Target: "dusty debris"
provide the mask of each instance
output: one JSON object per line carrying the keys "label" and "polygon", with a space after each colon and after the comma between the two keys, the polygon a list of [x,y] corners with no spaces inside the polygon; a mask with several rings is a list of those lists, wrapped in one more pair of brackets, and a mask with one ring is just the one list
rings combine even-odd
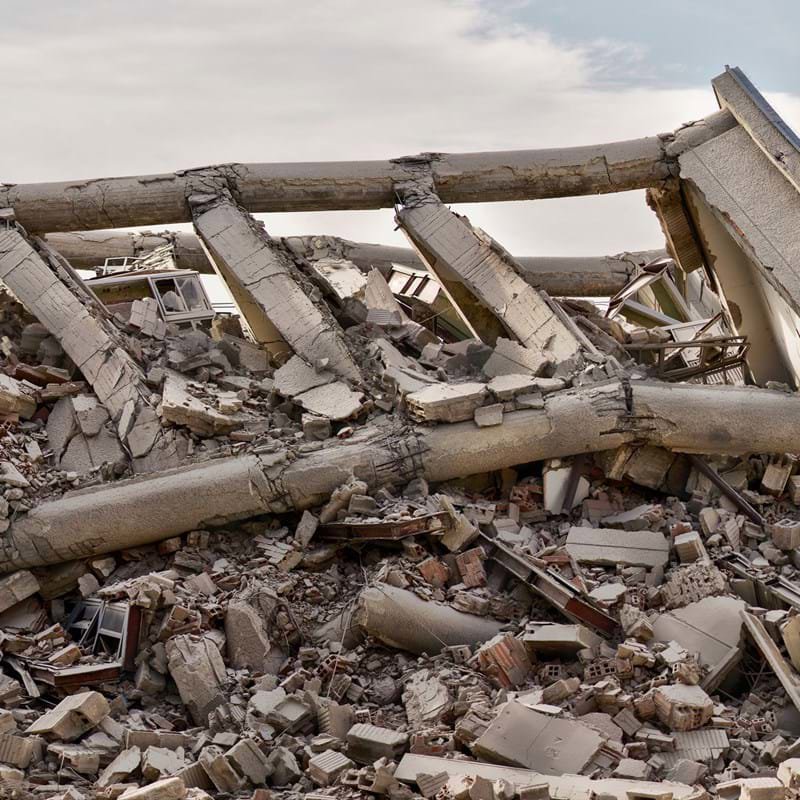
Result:
{"label": "dusty debris", "polygon": [[[795,242],[797,167],[787,130],[740,72],[732,68],[713,82],[723,110],[673,133],[645,141],[539,154],[426,155],[379,163],[350,178],[344,163],[332,184],[313,175],[321,166],[229,165],[148,178],[0,189],[0,413],[4,436],[0,459],[0,782],[23,795],[80,798],[355,797],[560,800],[582,796],[785,800],[797,787],[800,694],[800,495],[796,339],[797,289],[787,265]],[[617,190],[643,186],[665,233],[666,253],[624,254],[612,259],[519,259],[444,203]],[[391,205],[417,252],[318,237],[271,238],[249,211],[325,207]],[[100,206],[115,225],[151,224],[191,214],[198,234],[28,233],[92,223]],[[214,311],[197,274],[214,270],[231,287],[237,313]],[[612,296],[607,313],[586,300],[604,288]]]}

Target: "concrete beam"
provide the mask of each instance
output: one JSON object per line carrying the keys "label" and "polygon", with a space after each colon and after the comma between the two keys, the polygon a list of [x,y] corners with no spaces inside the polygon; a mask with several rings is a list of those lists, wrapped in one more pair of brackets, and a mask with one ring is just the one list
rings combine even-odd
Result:
{"label": "concrete beam", "polygon": [[[535,288],[540,288],[552,296],[613,296],[625,286],[636,267],[666,255],[665,250],[649,250],[606,256],[543,257],[517,257],[522,277]],[[77,269],[90,269],[103,264],[107,257],[139,257],[163,245],[173,245],[177,268],[213,274],[213,268],[197,236],[190,232],[128,232],[108,230],[102,231],[68,232],[47,234],[44,239]],[[376,267],[386,276],[394,264],[425,270],[426,266],[413,249],[386,245],[356,242],[337,237],[308,235],[284,238],[284,243],[297,255],[312,261],[327,257],[346,258],[365,271]]]}
{"label": "concrete beam", "polygon": [[262,514],[305,509],[327,501],[332,491],[355,476],[373,488],[401,484],[421,475],[433,483],[545,459],[610,449],[632,442],[657,445],[681,452],[732,454],[800,452],[800,396],[750,387],[729,387],[637,381],[630,383],[612,382],[547,395],[544,409],[509,412],[501,425],[479,429],[471,422],[417,428],[376,426],[362,428],[350,440],[336,441],[322,449],[220,459],[154,475],[98,486],[38,505],[24,516],[18,516],[0,540],[0,572],[72,560],[152,543],[189,531]]}
{"label": "concrete beam", "polygon": [[0,207],[13,207],[20,223],[31,232],[75,231],[189,222],[192,218],[186,199],[194,173],[212,169],[227,182],[236,200],[251,213],[384,208],[395,205],[394,186],[412,176],[414,165],[429,163],[438,195],[447,203],[507,201],[606,193],[660,186],[676,173],[674,157],[667,148],[680,149],[687,130],[694,137],[718,134],[716,127],[695,125],[670,134],[582,147],[456,154],[432,153],[386,160],[271,164],[267,163],[231,164],[162,174],[27,184],[0,184]]}

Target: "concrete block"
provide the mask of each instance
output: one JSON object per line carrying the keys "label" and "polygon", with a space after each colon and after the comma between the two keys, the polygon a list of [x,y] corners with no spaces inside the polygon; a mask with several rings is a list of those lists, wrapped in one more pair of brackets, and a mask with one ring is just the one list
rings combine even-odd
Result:
{"label": "concrete block", "polygon": [[312,757],[309,761],[307,772],[310,778],[320,786],[328,786],[335,782],[341,773],[355,766],[354,762],[341,753],[334,750],[329,749]]}
{"label": "concrete block", "polygon": [[187,707],[196,724],[205,726],[208,722],[208,713],[226,701],[226,695],[222,688],[226,678],[225,664],[217,648],[208,638],[185,635],[171,637],[166,643],[166,650],[170,674],[175,682],[182,700]]}
{"label": "concrete block", "polygon": [[39,591],[40,587],[36,578],[28,570],[19,570],[11,574],[0,578],[0,613],[8,609]]}
{"label": "concrete block", "polygon": [[198,761],[204,768],[213,784],[219,792],[235,793],[244,786],[245,781],[234,769],[221,748],[215,745],[211,745],[204,748],[200,754]]}
{"label": "concrete block", "polygon": [[657,715],[662,723],[671,730],[680,731],[690,731],[701,727],[710,720],[713,713],[713,702],[703,689],[698,686],[692,686],[684,684],[673,684],[657,687],[654,692],[654,698]]}
{"label": "concrete block", "polygon": [[478,757],[488,761],[526,768],[545,774],[559,775],[566,773],[579,774],[593,759],[605,742],[605,738],[596,731],[577,721],[546,715],[515,701],[508,701],[486,730],[471,747]]}
{"label": "concrete block", "polygon": [[677,535],[674,540],[674,546],[681,563],[689,563],[708,558],[702,539],[698,533],[693,531]]}
{"label": "concrete block", "polygon": [[26,769],[34,758],[36,751],[36,740],[8,733],[0,734],[0,762],[22,769]]}
{"label": "concrete block", "polygon": [[623,530],[571,527],[566,542],[566,549],[578,562],[600,565],[644,566],[649,568],[666,566],[669,558],[669,543],[661,533],[646,531],[629,532]]}
{"label": "concrete block", "polygon": [[128,792],[123,793],[124,800],[184,800],[187,796],[187,787],[179,777],[171,777]]}
{"label": "concrete block", "polygon": [[800,546],[800,521],[784,518],[777,522],[766,524],[766,531],[771,537],[775,547],[783,551],[788,551]]}
{"label": "concrete block", "polygon": [[227,759],[237,773],[252,784],[257,786],[264,783],[269,773],[267,756],[262,751],[253,739],[245,738],[236,743],[225,754]]}
{"label": "concrete block", "polygon": [[403,753],[407,745],[408,739],[407,735],[400,732],[366,723],[360,723],[351,727],[347,734],[348,754],[355,762],[362,764],[370,764],[376,760],[385,757],[395,761]]}
{"label": "concrete block", "polygon": [[51,740],[73,741],[93,728],[109,714],[110,706],[104,696],[98,692],[88,691],[67,697],[54,708],[42,715],[26,729],[26,734],[41,735]]}

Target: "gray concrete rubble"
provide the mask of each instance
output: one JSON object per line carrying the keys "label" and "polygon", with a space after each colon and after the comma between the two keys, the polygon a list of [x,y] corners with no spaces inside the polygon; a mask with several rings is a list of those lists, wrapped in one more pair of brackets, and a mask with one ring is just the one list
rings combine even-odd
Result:
{"label": "gray concrete rubble", "polygon": [[[735,67],[712,81],[720,110],[671,134],[602,146],[511,153],[435,154],[371,162],[223,165],[162,175],[36,185],[0,184],[0,792],[24,800],[386,799],[391,800],[633,800],[790,800],[800,788],[800,299],[800,156],[796,137]],[[517,258],[444,204],[603,193],[644,187],[664,234],[665,250],[599,259]],[[415,250],[357,243],[328,236],[272,239],[252,212],[392,207]],[[234,310],[213,308],[198,275],[214,271],[233,292]],[[80,229],[194,221],[194,234]]]}

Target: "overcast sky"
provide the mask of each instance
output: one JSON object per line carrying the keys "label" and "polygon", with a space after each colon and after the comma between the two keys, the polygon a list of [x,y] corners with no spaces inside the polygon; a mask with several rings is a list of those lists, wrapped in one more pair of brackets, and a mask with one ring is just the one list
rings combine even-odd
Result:
{"label": "overcast sky", "polygon": [[[513,0],[509,2],[429,0],[141,0],[133,4],[91,0],[41,0],[5,5],[0,30],[0,74],[4,76],[0,181],[25,182],[158,172],[222,162],[385,158],[431,150],[461,151],[577,145],[656,134],[717,109],[709,81],[728,64],[741,66],[793,127],[800,130],[800,60],[794,39],[800,27],[800,5],[794,0],[675,0],[660,4],[635,0]],[[622,195],[459,207],[509,249],[520,255],[599,254],[662,246],[660,231],[640,192]],[[334,233],[358,240],[403,243],[388,211],[263,215],[271,234]]]}

